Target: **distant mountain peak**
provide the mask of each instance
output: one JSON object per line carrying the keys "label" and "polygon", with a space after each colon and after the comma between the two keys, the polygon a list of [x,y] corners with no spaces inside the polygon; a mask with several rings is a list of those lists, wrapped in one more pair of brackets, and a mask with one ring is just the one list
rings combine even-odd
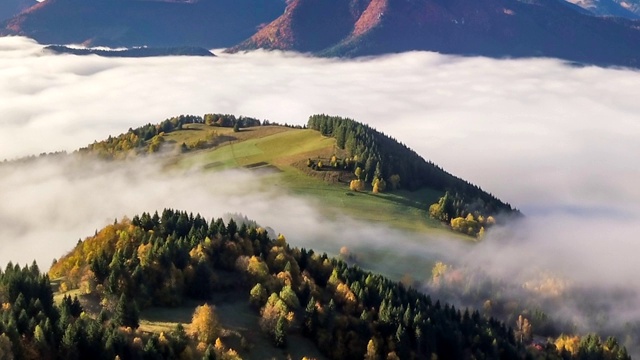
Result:
{"label": "distant mountain peak", "polygon": [[614,16],[635,19],[640,19],[640,0],[565,0],[568,2],[578,6],[598,16]]}
{"label": "distant mountain peak", "polygon": [[245,41],[228,50],[234,52],[259,48],[303,51],[329,56],[358,56],[418,50],[426,50],[452,54],[500,57],[555,57],[573,62],[605,65],[638,66],[640,57],[640,34],[635,23],[623,19],[603,18],[587,15],[586,11],[561,0],[362,0],[337,1],[333,0],[292,0],[282,15]]}
{"label": "distant mountain peak", "polygon": [[460,55],[475,55],[495,57],[553,57],[577,63],[634,67],[640,67],[640,23],[623,17],[612,17],[613,11],[604,12],[605,16],[593,16],[607,7],[620,9],[631,17],[640,6],[640,0],[501,0],[199,0],[110,0],[92,1],[70,0],[47,0],[4,22],[0,33],[29,36],[42,43],[68,44],[83,43],[95,46],[124,47],[139,46],[169,47],[192,46],[209,48],[226,47],[232,52],[262,48],[306,52],[324,56],[362,56],[420,50]]}
{"label": "distant mountain peak", "polygon": [[260,24],[267,24],[281,14],[286,4],[283,0],[107,0],[92,1],[72,0],[46,0],[3,22],[0,28],[0,34],[22,35],[33,38],[41,43],[56,44],[82,43],[98,46],[120,47],[141,46],[173,47],[178,46],[195,46],[209,48],[231,46],[252,35]]}
{"label": "distant mountain peak", "polygon": [[[295,50],[307,52],[319,51],[348,36],[354,30],[354,24],[361,16],[369,4],[370,0],[289,0],[283,14],[272,22],[263,27],[249,39],[236,47],[236,49],[254,49],[259,48],[285,50]],[[230,52],[234,51],[233,47]]]}

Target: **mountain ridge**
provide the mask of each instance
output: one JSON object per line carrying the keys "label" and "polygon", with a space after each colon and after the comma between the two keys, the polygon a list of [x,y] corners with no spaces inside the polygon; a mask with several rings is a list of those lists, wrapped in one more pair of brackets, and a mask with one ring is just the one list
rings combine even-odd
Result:
{"label": "mountain ridge", "polygon": [[20,13],[33,6],[39,3],[35,0],[3,0],[0,4],[0,21],[10,18]]}
{"label": "mountain ridge", "polygon": [[191,2],[137,1],[103,0],[97,1],[63,0],[46,0],[9,19],[2,22],[2,35],[20,35],[30,37],[41,43],[54,44],[83,44],[97,46],[155,46],[159,47],[190,46],[217,48],[230,46],[251,35],[261,24],[270,22],[280,14],[284,8],[284,1],[278,0],[203,0]]}
{"label": "mountain ridge", "polygon": [[[494,57],[554,57],[574,62],[590,64],[637,67],[640,59],[640,30],[633,20],[618,18],[604,18],[587,15],[566,3],[553,0],[516,1],[512,0],[486,0],[480,1],[456,0],[445,3],[437,0],[420,0],[411,2],[395,0],[372,0],[353,2],[365,9],[339,27],[351,29],[338,41],[329,37],[314,42],[314,36],[320,35],[304,33],[311,30],[300,27],[286,27],[281,25],[310,22],[314,19],[301,9],[312,4],[318,8],[313,16],[322,18],[328,16],[334,9],[323,7],[315,0],[297,0],[289,3],[285,13],[251,37],[228,51],[235,52],[260,48],[309,52],[323,56],[363,56],[417,50],[425,50],[458,55],[476,55]],[[295,42],[281,41],[286,38],[299,40]]]}
{"label": "mountain ridge", "polygon": [[575,5],[596,16],[614,16],[632,19],[640,19],[640,3],[636,0],[566,0],[567,2]]}
{"label": "mountain ridge", "polygon": [[[389,227],[425,234],[440,234],[466,241],[475,241],[481,237],[481,229],[504,223],[521,216],[520,212],[495,196],[432,163],[396,140],[363,124],[347,118],[313,114],[306,126],[283,126],[264,120],[225,114],[205,114],[204,116],[182,115],[170,118],[158,124],[148,124],[88,145],[73,153],[85,158],[112,161],[156,154],[162,155],[154,160],[177,170],[219,171],[229,169],[240,169],[268,175],[263,181],[299,196],[321,202],[323,215],[330,216],[340,213],[368,222],[385,222]],[[465,231],[459,231],[453,219],[470,217],[471,221]],[[434,204],[442,204],[436,212],[431,209]]]}
{"label": "mountain ridge", "polygon": [[[574,63],[607,66],[640,67],[640,20],[607,16],[593,16],[585,2],[575,4],[562,0],[454,0],[446,2],[439,0],[289,0],[202,0],[193,2],[137,1],[104,0],[93,2],[74,0],[47,0],[2,23],[2,35],[25,35],[43,43],[65,44],[74,43],[97,46],[147,46],[162,47],[193,46],[211,48],[228,48],[228,53],[258,49],[272,49],[305,52],[320,56],[354,57],[413,51],[432,51],[463,56],[514,57],[549,57],[562,59]],[[633,11],[633,4],[627,4],[628,10]]]}

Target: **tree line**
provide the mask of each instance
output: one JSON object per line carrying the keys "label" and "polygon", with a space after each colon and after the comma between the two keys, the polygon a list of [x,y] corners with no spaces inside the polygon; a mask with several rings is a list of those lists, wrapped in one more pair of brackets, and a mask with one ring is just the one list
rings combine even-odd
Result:
{"label": "tree line", "polygon": [[360,169],[356,177],[366,183],[374,185],[376,181],[382,180],[387,184],[393,183],[397,186],[411,191],[426,187],[440,191],[455,194],[466,204],[475,204],[483,210],[488,215],[494,215],[500,212],[510,213],[514,211],[509,204],[501,201],[491,194],[485,192],[481,188],[451,174],[431,162],[426,160],[405,145],[390,137],[366,125],[347,118],[321,114],[309,116],[307,127],[319,131],[322,135],[336,138],[337,147],[347,151],[353,170]]}
{"label": "tree line", "polygon": [[[420,358],[462,359],[467,358],[523,358],[544,357],[552,359],[581,358],[571,352],[559,350],[551,343],[536,347],[517,338],[515,330],[495,319],[482,316],[477,310],[462,309],[434,300],[429,296],[416,290],[311,250],[291,248],[283,235],[272,240],[264,229],[232,219],[225,223],[222,219],[206,220],[199,215],[167,209],[160,214],[144,214],[109,225],[95,235],[78,243],[74,250],[53,264],[49,273],[51,277],[65,276],[65,286],[70,289],[77,288],[101,298],[106,306],[95,321],[105,332],[123,325],[134,329],[137,310],[152,306],[177,306],[190,299],[209,301],[216,291],[235,289],[244,292],[255,309],[263,334],[277,347],[287,347],[289,334],[295,332],[310,338],[322,353],[331,359],[380,358],[403,359]],[[172,339],[183,339],[181,347],[169,346],[174,355],[179,349],[193,356],[204,356],[208,350],[211,355],[225,346],[214,335],[195,332],[185,337],[178,332],[166,335],[165,344],[173,344]],[[198,323],[216,323],[214,309],[200,309],[193,320]],[[614,359],[602,347],[587,354],[601,354],[593,358]],[[156,353],[165,356],[170,353],[160,351],[160,342],[151,338],[149,348],[158,346]],[[89,349],[78,343],[76,350],[84,356]],[[96,343],[93,350],[106,348],[108,342]],[[129,348],[121,357],[134,358]],[[25,337],[33,337],[30,327]]]}
{"label": "tree line", "polygon": [[[127,132],[114,137],[110,136],[106,139],[101,141],[97,141],[79,150],[80,153],[88,153],[95,154],[100,157],[106,159],[124,158],[132,154],[154,153],[159,151],[164,141],[164,135],[176,131],[182,130],[184,125],[191,124],[204,124],[213,127],[231,127],[237,130],[248,127],[259,126],[263,123],[255,118],[242,116],[238,117],[230,114],[205,114],[204,116],[188,115],[181,115],[169,118],[158,124],[147,124],[134,129],[130,128]],[[213,131],[208,139],[202,141],[212,141],[217,134]],[[195,144],[192,148],[202,148],[204,144]],[[186,150],[187,144],[182,144],[183,150]]]}

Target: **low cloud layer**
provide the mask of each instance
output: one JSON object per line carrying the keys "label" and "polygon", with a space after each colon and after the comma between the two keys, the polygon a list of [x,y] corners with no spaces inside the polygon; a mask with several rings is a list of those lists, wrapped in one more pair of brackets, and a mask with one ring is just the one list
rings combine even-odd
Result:
{"label": "low cloud layer", "polygon": [[95,162],[68,157],[33,160],[24,164],[11,164],[0,166],[0,192],[3,200],[0,204],[0,237],[0,263],[4,264],[10,260],[21,263],[29,262],[35,259],[46,268],[54,257],[59,257],[72,248],[78,239],[88,236],[116,219],[146,212],[160,211],[165,208],[172,208],[201,214],[209,219],[228,213],[240,212],[261,223],[267,220],[272,228],[282,222],[272,215],[277,208],[279,214],[300,214],[301,222],[319,217],[314,209],[302,200],[291,198],[276,190],[255,188],[260,183],[256,175],[246,171],[231,171],[218,173],[194,171],[169,172],[161,168],[160,161],[144,160],[109,163]]}
{"label": "low cloud layer", "polygon": [[[156,123],[173,115],[219,112],[251,116],[291,124],[304,124],[310,114],[323,113],[352,117],[389,134],[447,170],[478,185],[522,210],[528,217],[511,232],[496,231],[477,247],[437,242],[421,248],[417,238],[345,220],[354,230],[336,243],[376,243],[382,248],[432,257],[450,257],[478,266],[497,276],[525,273],[528,268],[545,268],[579,283],[605,288],[625,287],[634,293],[640,290],[637,236],[640,232],[640,169],[636,157],[640,152],[640,102],[640,71],[588,67],[572,67],[555,60],[498,60],[482,58],[458,58],[423,52],[353,60],[316,59],[294,54],[257,52],[208,58],[181,57],[137,59],[121,59],[46,54],[39,45],[25,38],[0,38],[0,160],[59,150],[70,150],[147,123]],[[319,241],[346,224],[326,223],[313,227],[320,219],[313,203],[270,190],[260,194],[240,194],[231,184],[255,184],[252,174],[230,173],[164,174],[149,163],[135,169],[110,165],[80,165],[62,161],[22,167],[0,167],[0,261],[37,259],[45,264],[114,218],[171,206],[216,217],[225,212],[241,212],[286,234],[293,244],[332,251],[337,245]],[[640,301],[631,295],[633,307]]]}
{"label": "low cloud layer", "polygon": [[397,252],[403,255],[418,254],[426,258],[433,254],[433,249],[421,249],[424,240],[439,243],[438,239],[419,239],[381,226],[369,225],[344,217],[331,221],[322,216],[313,199],[304,199],[292,196],[280,187],[262,185],[264,176],[274,176],[243,170],[214,172],[197,169],[168,169],[162,165],[166,159],[156,157],[118,162],[102,162],[67,156],[60,156],[32,160],[27,162],[0,165],[0,239],[0,265],[9,262],[24,264],[36,260],[46,269],[54,257],[58,258],[71,249],[79,239],[83,239],[116,219],[128,216],[170,208],[201,214],[207,219],[239,214],[285,234],[294,245],[337,254],[342,245],[356,246],[366,243],[374,248],[387,249],[394,238],[404,238],[407,246]]}

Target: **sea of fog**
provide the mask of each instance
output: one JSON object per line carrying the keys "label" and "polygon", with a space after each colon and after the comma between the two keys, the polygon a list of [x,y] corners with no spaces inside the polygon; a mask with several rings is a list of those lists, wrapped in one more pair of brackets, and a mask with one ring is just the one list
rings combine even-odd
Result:
{"label": "sea of fog", "polygon": [[[241,213],[286,235],[292,244],[336,252],[341,245],[375,244],[382,251],[417,254],[433,258],[435,252],[478,266],[493,275],[514,278],[532,268],[548,269],[578,284],[591,284],[605,289],[626,288],[631,292],[617,305],[622,321],[639,319],[640,261],[636,261],[640,247],[640,101],[640,73],[634,70],[571,66],[552,59],[502,60],[474,57],[465,58],[418,52],[352,60],[318,59],[298,54],[261,51],[213,58],[183,57],[123,59],[47,54],[42,46],[24,37],[0,37],[0,160],[60,150],[68,151],[147,123],[156,123],[178,114],[230,113],[292,124],[305,124],[309,114],[322,113],[351,117],[387,133],[450,172],[476,184],[523,211],[527,218],[515,230],[491,232],[483,243],[471,247],[435,239],[424,247],[419,237],[348,219],[330,221],[321,217],[314,203],[272,188],[246,192],[260,182],[253,175],[241,172],[210,173],[167,173],[152,162],[140,161],[126,165],[77,163],[71,160],[39,161],[24,166],[0,166],[0,267],[10,260],[26,263],[35,259],[45,268],[82,238],[120,217],[172,206],[216,218],[227,212]],[[339,240],[331,241],[333,230],[347,228]]]}

